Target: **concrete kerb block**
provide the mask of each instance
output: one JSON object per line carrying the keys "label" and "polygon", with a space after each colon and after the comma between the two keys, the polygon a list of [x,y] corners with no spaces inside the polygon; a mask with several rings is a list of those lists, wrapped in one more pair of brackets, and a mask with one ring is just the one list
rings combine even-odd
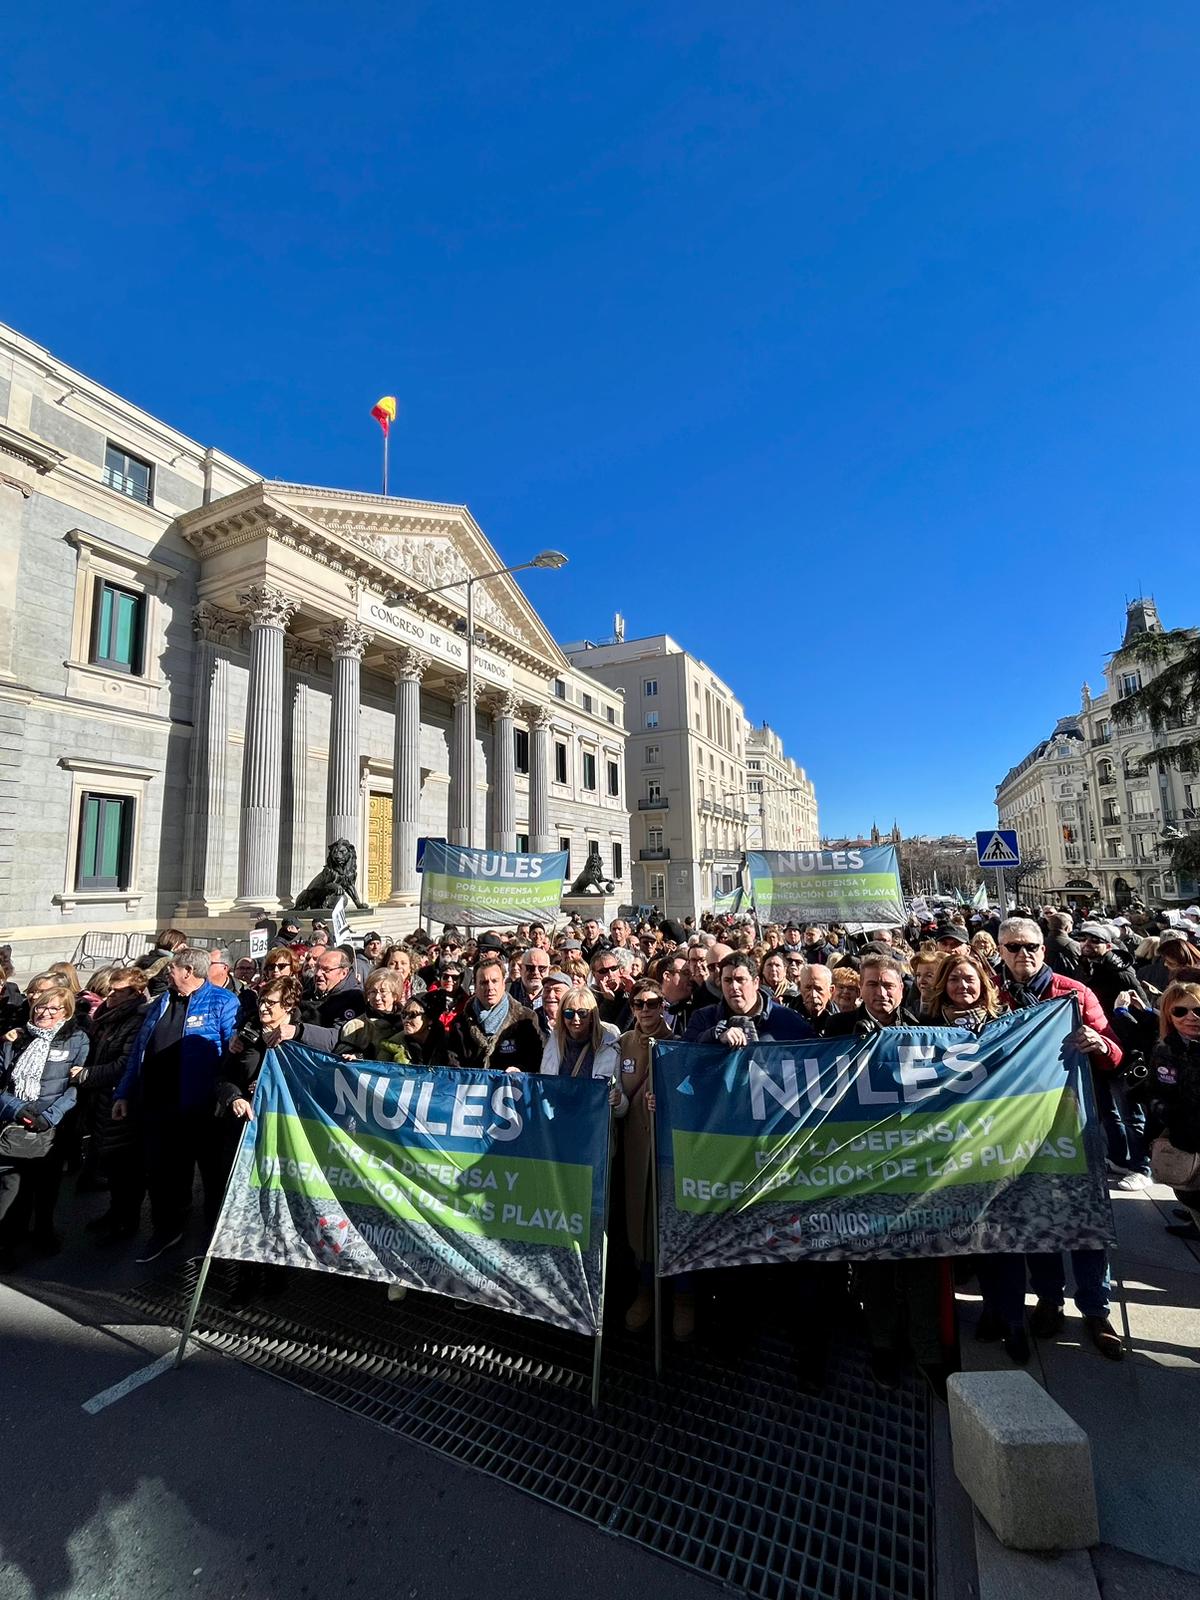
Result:
{"label": "concrete kerb block", "polygon": [[948,1381],[949,1417],[955,1474],[1001,1544],[1020,1550],[1068,1550],[1089,1548],[1100,1541],[1090,1446],[1086,1433],[1027,1372],[954,1373]]}

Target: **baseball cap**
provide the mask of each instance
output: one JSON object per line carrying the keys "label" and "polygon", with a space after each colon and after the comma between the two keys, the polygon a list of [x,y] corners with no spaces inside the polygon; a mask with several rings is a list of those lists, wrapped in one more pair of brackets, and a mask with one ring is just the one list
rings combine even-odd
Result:
{"label": "baseball cap", "polygon": [[968,944],[969,940],[965,930],[957,925],[949,924],[938,929],[937,934],[938,940],[951,940],[957,943]]}
{"label": "baseball cap", "polygon": [[556,969],[548,974],[543,980],[543,986],[555,984],[561,984],[571,988],[577,980],[572,979],[566,973]]}
{"label": "baseball cap", "polygon": [[1088,921],[1083,924],[1080,929],[1081,936],[1092,936],[1110,943],[1114,941],[1114,929],[1107,924],[1096,921]]}

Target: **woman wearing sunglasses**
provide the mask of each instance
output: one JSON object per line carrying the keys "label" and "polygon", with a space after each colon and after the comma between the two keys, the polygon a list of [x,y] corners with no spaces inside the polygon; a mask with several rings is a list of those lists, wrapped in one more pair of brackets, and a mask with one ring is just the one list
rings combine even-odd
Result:
{"label": "woman wearing sunglasses", "polygon": [[1176,1196],[1192,1215],[1187,1221],[1169,1224],[1166,1231],[1190,1240],[1200,1239],[1200,1125],[1200,983],[1172,982],[1163,993],[1160,1011],[1160,1040],[1153,1052],[1147,1090],[1149,1101],[1149,1134],[1166,1139],[1176,1152],[1195,1156],[1195,1172],[1188,1186],[1175,1188]]}
{"label": "woman wearing sunglasses", "polygon": [[[620,1037],[619,1048],[622,1084],[629,1105],[622,1132],[627,1237],[639,1271],[639,1292],[624,1316],[627,1329],[636,1332],[646,1328],[653,1313],[653,1286],[652,1269],[655,1220],[652,1205],[651,1167],[653,1158],[648,1080],[652,1042],[670,1040],[673,1032],[665,1014],[663,989],[658,981],[647,979],[634,983],[630,1000],[635,1026]],[[682,1297],[676,1292],[675,1321],[693,1302],[690,1293]],[[694,1304],[690,1309],[694,1328]]]}
{"label": "woman wearing sunglasses", "polygon": [[447,1030],[442,1018],[442,1009],[445,997],[436,991],[409,996],[399,1009],[403,1036],[385,1047],[385,1058],[403,1063],[427,1065],[445,1065],[447,1061]]}
{"label": "woman wearing sunglasses", "polygon": [[615,1025],[600,1020],[596,997],[590,989],[577,984],[563,998],[557,1017],[544,1047],[540,1070],[542,1074],[578,1077],[586,1075],[609,1082],[612,1086],[609,1103],[618,1116],[623,1116],[629,1107],[622,1089],[618,1045],[620,1035]]}
{"label": "woman wearing sunglasses", "polygon": [[35,991],[30,985],[30,1020],[0,1043],[0,1131],[20,1154],[11,1162],[0,1152],[0,1216],[19,1198],[17,1208],[7,1219],[3,1253],[8,1258],[27,1228],[30,1208],[34,1214],[34,1244],[41,1254],[55,1253],[60,1246],[52,1225],[62,1174],[62,1159],[53,1149],[56,1128],[76,1104],[76,1080],[89,1054],[89,1038],[75,1019],[75,995],[66,983],[45,982]]}

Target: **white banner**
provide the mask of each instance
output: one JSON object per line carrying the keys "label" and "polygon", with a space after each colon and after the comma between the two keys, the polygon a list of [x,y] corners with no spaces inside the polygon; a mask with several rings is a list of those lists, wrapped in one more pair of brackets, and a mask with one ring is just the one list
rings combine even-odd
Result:
{"label": "white banner", "polygon": [[[358,597],[358,620],[375,632],[407,644],[465,673],[467,664],[467,642],[456,633],[431,622],[404,607],[386,605],[380,595],[364,589]],[[477,683],[511,689],[513,682],[512,668],[505,660],[477,647],[474,653],[474,667]]]}

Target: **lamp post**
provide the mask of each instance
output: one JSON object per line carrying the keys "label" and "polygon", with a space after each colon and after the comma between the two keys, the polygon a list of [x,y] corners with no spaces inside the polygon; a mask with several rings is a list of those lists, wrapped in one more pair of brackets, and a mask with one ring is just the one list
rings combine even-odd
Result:
{"label": "lamp post", "polygon": [[475,846],[475,669],[474,587],[477,583],[529,569],[559,570],[567,564],[568,557],[557,550],[544,550],[528,561],[461,578],[431,588],[400,590],[384,598],[387,604],[395,604],[465,586],[466,590],[467,706],[468,732],[464,780],[467,792],[467,847]]}

